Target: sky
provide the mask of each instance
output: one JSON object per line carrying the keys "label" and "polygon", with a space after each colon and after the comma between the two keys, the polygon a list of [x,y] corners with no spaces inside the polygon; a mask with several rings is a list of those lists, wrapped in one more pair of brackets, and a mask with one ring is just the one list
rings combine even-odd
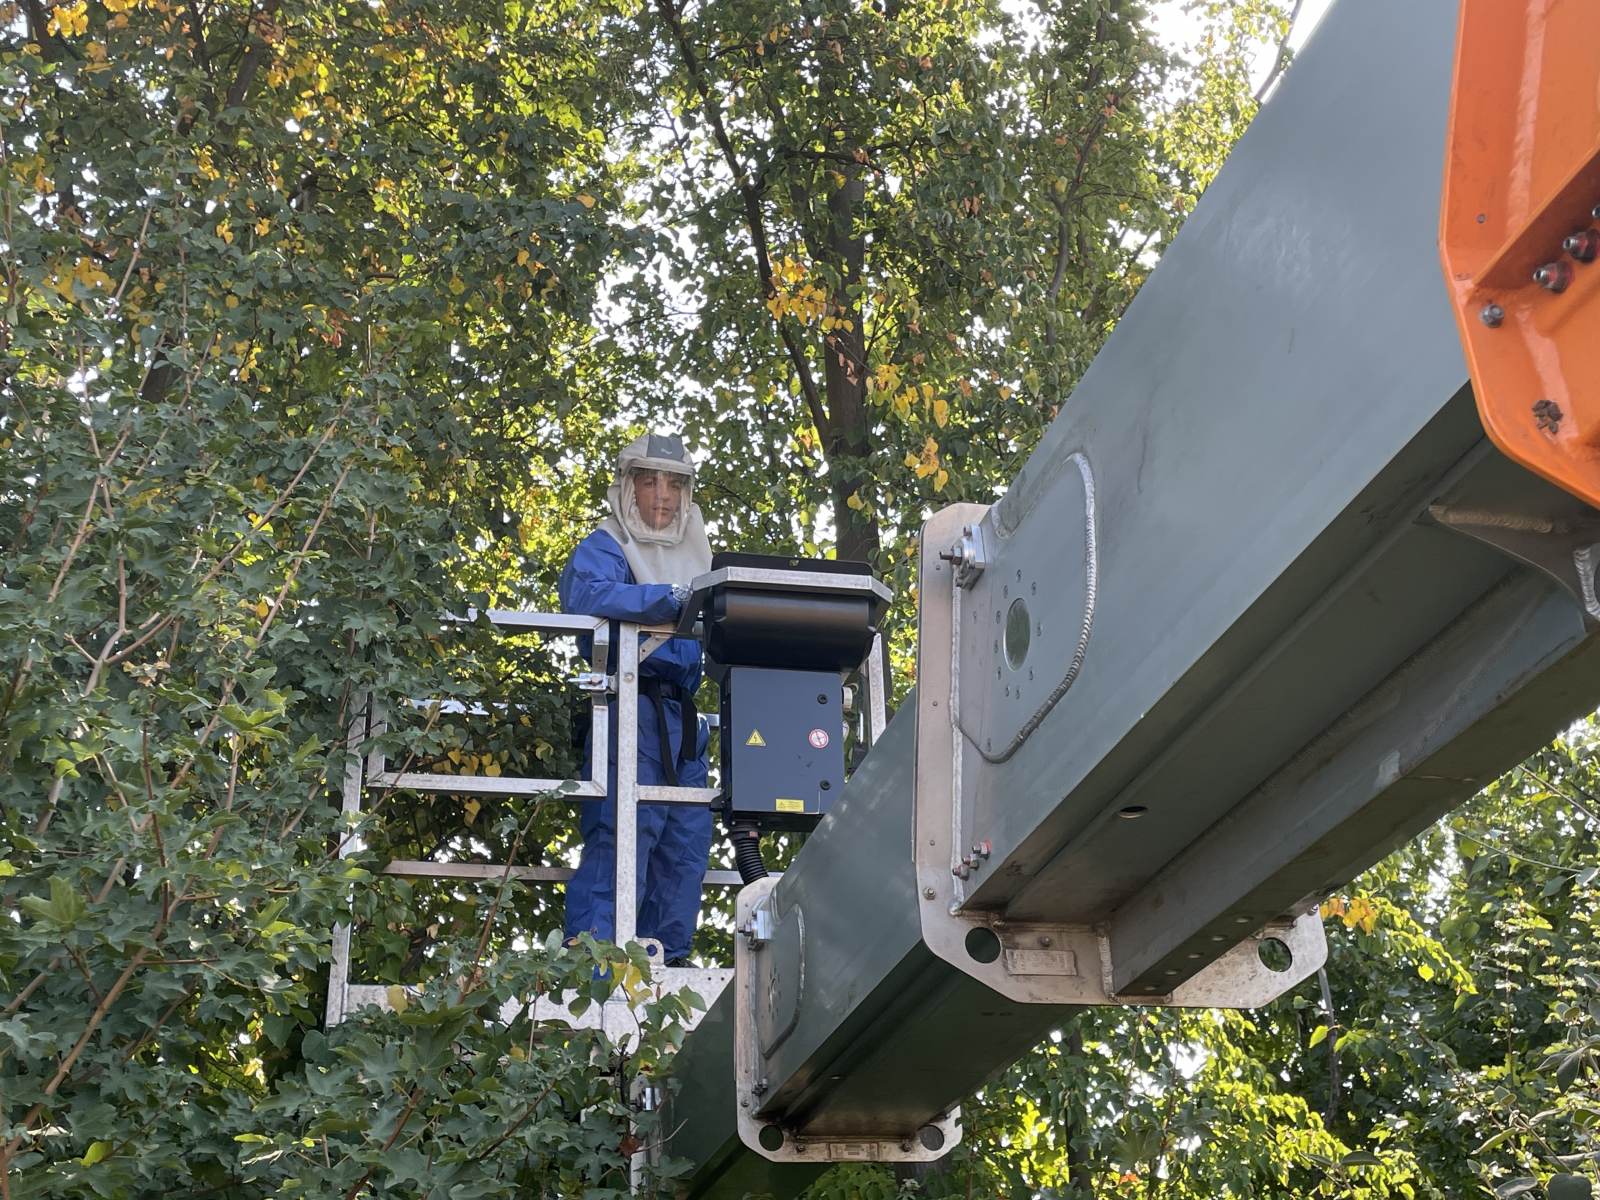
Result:
{"label": "sky", "polygon": [[[1174,49],[1183,49],[1197,40],[1202,24],[1201,16],[1190,10],[1190,0],[1158,0],[1151,7],[1155,32],[1162,41]],[[1304,44],[1334,0],[1303,0],[1290,40],[1290,47],[1297,52]],[[1264,81],[1272,65],[1273,55],[1265,53],[1258,56],[1253,74],[1256,87]]]}

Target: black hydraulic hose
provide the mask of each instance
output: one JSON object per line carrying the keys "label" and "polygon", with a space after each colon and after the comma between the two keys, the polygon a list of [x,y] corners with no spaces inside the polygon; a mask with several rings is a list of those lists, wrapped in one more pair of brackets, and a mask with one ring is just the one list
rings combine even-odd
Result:
{"label": "black hydraulic hose", "polygon": [[742,882],[747,885],[760,879],[767,878],[769,873],[761,854],[759,842],[760,832],[754,825],[741,822],[733,825],[730,831],[735,853],[735,860]]}

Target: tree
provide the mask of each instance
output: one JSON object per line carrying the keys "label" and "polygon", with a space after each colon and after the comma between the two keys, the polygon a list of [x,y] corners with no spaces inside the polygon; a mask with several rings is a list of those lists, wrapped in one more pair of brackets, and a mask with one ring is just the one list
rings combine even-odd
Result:
{"label": "tree", "polygon": [[[1193,72],[1152,40],[1144,8],[1134,3],[1059,3],[1022,16],[992,5],[949,6],[932,0],[867,7],[821,3],[777,7],[764,0],[689,9],[672,0],[653,6],[661,103],[649,133],[659,176],[647,204],[658,225],[678,231],[670,266],[639,277],[628,310],[664,361],[651,406],[681,413],[706,451],[719,531],[733,543],[777,544],[871,560],[909,588],[906,554],[929,507],[948,499],[987,499],[1014,474],[1253,108],[1232,69],[1209,62]],[[1205,124],[1210,142],[1172,135]]]}
{"label": "tree", "polygon": [[[372,969],[393,979],[446,899],[379,876],[372,850],[341,858],[357,828],[340,813],[342,775],[361,745],[367,695],[402,713],[414,696],[476,701],[518,670],[549,673],[549,658],[525,647],[507,663],[485,630],[447,622],[501,585],[519,537],[502,480],[537,493],[561,457],[596,441],[613,408],[587,316],[603,273],[641,244],[609,221],[606,137],[617,93],[593,35],[609,18],[579,4],[72,1],[6,7],[0,71],[6,300],[0,314],[0,814],[7,921],[0,936],[0,1194],[411,1192],[444,1176],[471,1192],[625,1190],[630,1116],[625,1079],[650,1066],[685,1011],[679,1001],[650,1002],[640,1052],[499,1019],[508,996],[637,980],[637,962],[603,945],[513,947],[507,909],[534,901],[514,885],[452,902],[457,928],[406,980],[422,987],[405,1013],[320,1029],[331,925],[352,920]],[[395,722],[394,753],[445,756],[463,747],[518,769],[567,747],[554,696],[488,728]],[[511,847],[558,804],[482,813],[485,836]],[[392,850],[398,826],[381,796],[363,836]]]}

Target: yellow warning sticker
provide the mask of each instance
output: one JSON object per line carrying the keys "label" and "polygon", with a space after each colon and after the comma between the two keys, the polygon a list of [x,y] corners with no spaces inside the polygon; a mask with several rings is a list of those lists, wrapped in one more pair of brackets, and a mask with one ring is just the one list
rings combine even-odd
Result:
{"label": "yellow warning sticker", "polygon": [[750,736],[745,744],[751,746],[765,746],[766,744],[758,730],[753,730]]}
{"label": "yellow warning sticker", "polygon": [[775,802],[776,811],[785,812],[803,813],[805,809],[804,802],[798,799],[777,798]]}

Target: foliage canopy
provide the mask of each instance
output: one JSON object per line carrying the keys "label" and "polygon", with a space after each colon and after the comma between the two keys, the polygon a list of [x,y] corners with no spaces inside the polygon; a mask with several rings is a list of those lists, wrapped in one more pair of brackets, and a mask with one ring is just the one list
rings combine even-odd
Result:
{"label": "foliage canopy", "polygon": [[[628,1101],[680,1037],[689,999],[640,995],[638,1048],[506,1015],[509,999],[567,990],[589,1000],[642,965],[617,948],[555,940],[560,895],[545,885],[460,888],[383,876],[389,859],[464,856],[561,864],[575,842],[571,804],[376,793],[359,821],[339,811],[369,695],[391,712],[385,754],[439,773],[572,774],[562,653],[447,617],[475,606],[547,606],[564,556],[597,517],[611,455],[644,426],[682,425],[704,462],[701,500],[728,547],[869,557],[897,586],[896,676],[908,687],[916,530],[932,505],[994,496],[1026,456],[1253,113],[1248,64],[1287,33],[1287,14],[1266,0],[1202,5],[1203,40],[1188,54],[1162,47],[1132,0],[1053,0],[1035,5],[738,0],[719,5],[427,0],[26,0],[0,6],[0,165],[5,295],[0,314],[0,893],[0,1194],[585,1195],[625,1191],[629,1153],[651,1125]],[[970,1101],[963,1147],[922,1178],[843,1168],[818,1185],[827,1196],[1445,1195],[1573,1191],[1597,1152],[1596,733],[1585,724],[1330,902],[1328,975],[1256,1015],[1087,1012]],[[358,976],[398,987],[404,1010],[321,1027],[332,926],[354,926]],[[726,904],[714,900],[698,946],[713,961],[727,946]]]}

